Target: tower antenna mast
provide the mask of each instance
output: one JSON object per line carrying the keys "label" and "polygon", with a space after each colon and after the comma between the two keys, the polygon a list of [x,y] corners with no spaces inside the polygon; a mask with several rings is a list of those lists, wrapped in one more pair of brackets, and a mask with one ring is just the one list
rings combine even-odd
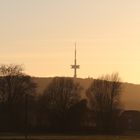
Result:
{"label": "tower antenna mast", "polygon": [[71,68],[74,69],[74,79],[78,78],[77,77],[77,69],[80,69],[80,65],[77,65],[77,50],[76,46],[77,48],[76,44],[77,45],[75,41],[75,54],[74,65],[71,65]]}

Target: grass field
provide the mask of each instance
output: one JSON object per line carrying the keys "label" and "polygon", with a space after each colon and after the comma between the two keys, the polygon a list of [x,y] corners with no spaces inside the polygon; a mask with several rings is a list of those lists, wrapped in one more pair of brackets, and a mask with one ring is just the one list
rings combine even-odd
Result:
{"label": "grass field", "polygon": [[[113,136],[101,135],[103,136],[97,135],[99,136],[95,135],[97,136],[30,136],[29,135],[28,140],[140,140],[140,135],[138,135],[132,136],[134,135],[126,136]],[[22,140],[26,138],[23,136],[13,136],[15,135],[11,136],[10,135],[8,136],[0,136],[0,140]]]}

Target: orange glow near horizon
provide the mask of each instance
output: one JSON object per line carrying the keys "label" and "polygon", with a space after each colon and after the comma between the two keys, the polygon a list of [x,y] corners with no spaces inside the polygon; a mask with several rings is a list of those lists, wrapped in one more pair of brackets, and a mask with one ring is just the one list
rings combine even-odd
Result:
{"label": "orange glow near horizon", "polygon": [[124,82],[136,83],[140,84],[140,38],[140,17],[139,19],[140,11],[140,0],[119,0],[115,1],[109,0],[72,0],[68,1],[64,0],[30,0],[26,1],[12,0],[13,1],[6,0],[4,1],[0,1],[0,17],[1,21],[0,26],[0,64],[8,64],[12,63],[17,64],[23,64],[25,67],[25,72],[33,76],[49,77],[52,76],[73,76],[73,70],[70,69],[70,65],[74,63],[74,42],[77,41],[77,60],[81,67],[78,71],[78,77],[82,77],[84,78],[91,77],[96,78],[101,75],[107,73],[118,72]]}

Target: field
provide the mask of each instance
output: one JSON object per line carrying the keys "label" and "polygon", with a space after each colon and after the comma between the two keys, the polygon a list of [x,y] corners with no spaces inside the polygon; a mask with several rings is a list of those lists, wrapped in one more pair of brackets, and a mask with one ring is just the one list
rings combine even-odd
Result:
{"label": "field", "polygon": [[[103,136],[97,135],[99,136],[95,135],[97,136],[29,136],[27,139],[29,140],[140,140],[140,135],[136,135],[132,136],[134,135],[120,136],[116,136],[102,135]],[[0,136],[0,140],[22,140],[26,139],[24,136],[16,135],[18,136],[12,135],[14,136],[10,135],[8,136]]]}

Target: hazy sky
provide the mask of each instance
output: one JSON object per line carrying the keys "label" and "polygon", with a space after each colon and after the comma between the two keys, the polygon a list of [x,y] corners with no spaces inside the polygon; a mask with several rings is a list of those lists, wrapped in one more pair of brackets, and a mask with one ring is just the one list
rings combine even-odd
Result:
{"label": "hazy sky", "polygon": [[73,76],[73,70],[70,69],[70,65],[73,64],[74,50],[74,42],[77,41],[78,58],[78,62],[81,66],[81,68],[78,72],[78,77],[87,77],[89,76],[95,78],[103,74],[115,72],[119,72],[120,75],[123,81],[136,83],[140,83],[140,0],[0,0],[0,64],[7,64],[11,63],[18,64],[23,64],[27,73],[33,76]]}

